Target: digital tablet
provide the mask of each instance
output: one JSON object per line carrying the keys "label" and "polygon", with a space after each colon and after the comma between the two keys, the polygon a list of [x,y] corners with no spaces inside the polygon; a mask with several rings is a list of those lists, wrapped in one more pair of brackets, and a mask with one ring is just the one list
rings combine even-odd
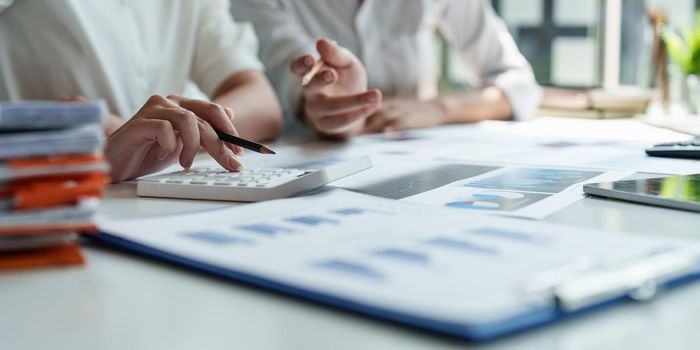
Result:
{"label": "digital tablet", "polygon": [[592,195],[671,208],[700,212],[700,174],[693,174],[695,175],[672,176],[660,178],[656,178],[633,180],[625,180],[584,185],[584,192]]}

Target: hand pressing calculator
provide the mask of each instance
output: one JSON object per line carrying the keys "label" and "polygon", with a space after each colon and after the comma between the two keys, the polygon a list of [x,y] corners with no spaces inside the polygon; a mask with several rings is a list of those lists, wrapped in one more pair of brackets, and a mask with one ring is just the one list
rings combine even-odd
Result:
{"label": "hand pressing calculator", "polygon": [[137,192],[138,196],[174,198],[252,202],[283,198],[320,187],[331,182],[367,169],[372,167],[370,158],[366,156],[358,159],[337,162],[320,169],[309,170],[286,168],[258,169],[246,170],[239,172],[230,172],[220,167],[208,167],[194,168],[163,175],[148,177],[139,179],[137,183]]}
{"label": "hand pressing calculator", "polygon": [[696,138],[690,141],[658,144],[650,148],[646,149],[646,153],[650,156],[675,158],[679,158],[700,159],[700,138]]}

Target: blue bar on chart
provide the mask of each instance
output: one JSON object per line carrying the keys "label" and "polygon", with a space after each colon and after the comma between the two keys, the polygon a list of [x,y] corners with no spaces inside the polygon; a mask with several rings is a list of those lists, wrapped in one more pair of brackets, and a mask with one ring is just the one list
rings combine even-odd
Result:
{"label": "blue bar on chart", "polygon": [[602,172],[555,169],[541,169],[519,168],[488,178],[465,184],[466,187],[474,187],[490,189],[509,190],[537,192],[544,193],[558,193],[575,184],[593,178],[602,174]]}
{"label": "blue bar on chart", "polygon": [[549,239],[541,237],[536,236],[532,234],[523,232],[518,232],[510,230],[506,230],[494,228],[483,227],[478,229],[474,230],[467,231],[467,233],[472,234],[491,237],[510,240],[533,244],[540,245],[547,245],[550,241]]}
{"label": "blue bar on chart", "polygon": [[475,253],[493,255],[499,254],[499,250],[495,248],[476,244],[468,241],[452,239],[450,238],[437,238],[426,241],[425,243],[433,246],[457,250],[469,253]]}
{"label": "blue bar on chart", "polygon": [[267,224],[252,224],[248,225],[239,226],[236,228],[250,232],[269,236],[273,236],[277,234],[294,233],[296,231],[290,228],[283,227]]}
{"label": "blue bar on chart", "polygon": [[367,211],[366,209],[358,208],[343,208],[345,209],[340,209],[332,211],[332,213],[337,214],[343,216],[348,216],[359,215],[366,212]]}
{"label": "blue bar on chart", "polygon": [[335,225],[340,223],[340,221],[335,219],[325,217],[310,215],[308,216],[301,216],[297,217],[287,218],[286,221],[304,225],[309,226],[318,226],[324,224],[331,224]]}
{"label": "blue bar on chart", "polygon": [[380,257],[387,258],[399,261],[406,262],[413,264],[422,264],[424,265],[429,263],[430,259],[428,255],[423,253],[394,248],[388,248],[373,252],[373,254]]}
{"label": "blue bar on chart", "polygon": [[376,279],[382,279],[385,277],[380,272],[375,270],[370,267],[358,263],[337,259],[331,259],[314,264],[314,266],[323,269],[333,271],[365,278]]}
{"label": "blue bar on chart", "polygon": [[233,236],[225,234],[219,232],[209,231],[200,231],[198,232],[187,232],[182,234],[182,236],[216,245],[242,244],[247,245],[251,245],[255,243],[254,241],[247,239]]}
{"label": "blue bar on chart", "polygon": [[356,207],[351,207],[349,208],[344,208],[331,211],[332,214],[343,216],[354,216],[361,215],[367,213],[379,214],[386,215],[393,215],[393,213],[387,211],[383,211]]}

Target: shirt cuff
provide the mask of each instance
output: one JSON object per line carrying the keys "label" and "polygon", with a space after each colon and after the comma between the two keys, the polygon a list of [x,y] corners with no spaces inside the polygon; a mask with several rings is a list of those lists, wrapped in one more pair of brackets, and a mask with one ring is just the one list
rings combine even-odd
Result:
{"label": "shirt cuff", "polygon": [[498,76],[493,80],[492,84],[502,90],[508,98],[513,110],[513,120],[522,121],[527,120],[532,118],[539,107],[543,94],[542,89],[534,80],[529,77],[523,77],[521,72],[508,72]]}

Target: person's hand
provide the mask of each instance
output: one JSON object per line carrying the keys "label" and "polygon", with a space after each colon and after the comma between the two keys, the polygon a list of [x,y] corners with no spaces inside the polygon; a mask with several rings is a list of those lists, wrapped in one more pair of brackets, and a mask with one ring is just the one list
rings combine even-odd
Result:
{"label": "person's hand", "polygon": [[[312,128],[324,136],[344,138],[357,134],[361,131],[367,117],[374,113],[380,105],[382,96],[378,89],[367,90],[367,74],[363,65],[350,51],[324,39],[320,39],[316,45],[321,59],[325,62],[324,66],[307,85],[302,88],[303,112],[306,120]],[[291,71],[301,78],[312,69],[316,62],[315,58],[310,55],[304,55],[293,60],[290,64]]]}
{"label": "person's hand", "polygon": [[446,113],[440,104],[436,100],[428,101],[422,101],[414,99],[389,99],[384,101],[378,111],[368,118],[364,130],[367,133],[399,131],[401,130],[422,128],[444,124],[446,119]]}
{"label": "person's hand", "polygon": [[221,166],[230,171],[239,171],[243,165],[233,156],[243,151],[237,146],[224,143],[219,140],[212,126],[224,132],[236,135],[238,134],[232,123],[234,111],[212,103],[175,96],[164,97],[155,95],[150,98],[136,115],[108,137],[105,152],[107,159],[110,163],[112,181],[119,182],[162,170],[177,160],[185,168],[190,168],[201,145]]}

